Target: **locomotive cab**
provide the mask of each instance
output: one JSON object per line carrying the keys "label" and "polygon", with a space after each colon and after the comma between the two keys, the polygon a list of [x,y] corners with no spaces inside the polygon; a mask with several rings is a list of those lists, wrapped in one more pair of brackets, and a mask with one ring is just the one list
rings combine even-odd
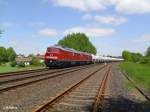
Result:
{"label": "locomotive cab", "polygon": [[49,48],[47,48],[47,50],[45,54],[45,64],[50,67],[55,66],[57,65],[60,51],[60,49],[51,47]]}
{"label": "locomotive cab", "polygon": [[90,64],[91,60],[92,62],[91,56],[90,54],[83,52],[77,51],[73,49],[69,48],[65,48],[60,46],[51,46],[53,47],[48,47],[45,54],[45,63],[47,67],[67,67],[77,65],[86,64]]}

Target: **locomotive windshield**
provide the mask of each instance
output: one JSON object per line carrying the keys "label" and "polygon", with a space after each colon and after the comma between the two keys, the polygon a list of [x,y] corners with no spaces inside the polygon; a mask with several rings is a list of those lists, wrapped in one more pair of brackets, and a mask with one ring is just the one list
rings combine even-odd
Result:
{"label": "locomotive windshield", "polygon": [[55,48],[49,48],[48,47],[47,52],[59,52],[59,49]]}

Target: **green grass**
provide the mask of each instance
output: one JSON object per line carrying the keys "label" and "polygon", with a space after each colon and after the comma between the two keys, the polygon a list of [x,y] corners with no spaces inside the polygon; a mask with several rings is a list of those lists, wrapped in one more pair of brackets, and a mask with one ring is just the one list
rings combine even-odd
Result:
{"label": "green grass", "polygon": [[126,72],[134,81],[137,81],[135,82],[141,85],[149,91],[150,91],[150,66],[148,65],[139,64],[135,63],[127,62],[123,62],[119,64],[119,66],[121,69],[122,70]]}
{"label": "green grass", "polygon": [[131,91],[134,87],[132,83],[130,81],[126,80],[125,83],[125,87],[129,90],[127,91]]}
{"label": "green grass", "polygon": [[37,69],[44,68],[41,66],[36,66],[38,67],[34,66],[20,67],[16,67],[4,66],[0,66],[0,73],[14,72],[17,71],[24,71],[28,70]]}

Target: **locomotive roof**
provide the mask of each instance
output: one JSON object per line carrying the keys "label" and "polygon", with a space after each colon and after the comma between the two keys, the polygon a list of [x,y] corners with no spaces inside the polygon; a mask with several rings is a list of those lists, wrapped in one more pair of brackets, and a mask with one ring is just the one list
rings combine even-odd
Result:
{"label": "locomotive roof", "polygon": [[62,49],[62,50],[72,52],[82,54],[91,55],[89,53],[85,52],[78,51],[72,48],[63,47],[61,46],[56,45],[54,46],[50,46],[52,47]]}

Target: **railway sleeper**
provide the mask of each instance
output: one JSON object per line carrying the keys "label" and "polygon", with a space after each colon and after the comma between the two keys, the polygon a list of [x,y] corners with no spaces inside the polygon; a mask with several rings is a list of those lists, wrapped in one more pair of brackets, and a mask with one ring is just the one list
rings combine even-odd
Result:
{"label": "railway sleeper", "polygon": [[84,103],[85,104],[74,104],[70,103],[72,104],[66,103],[62,102],[64,103],[60,103],[60,105],[56,106],[56,109],[52,109],[48,111],[45,112],[59,112],[60,109],[62,112],[66,112],[67,109],[67,112],[90,112],[92,110],[93,106],[94,105],[88,104],[88,105]]}

